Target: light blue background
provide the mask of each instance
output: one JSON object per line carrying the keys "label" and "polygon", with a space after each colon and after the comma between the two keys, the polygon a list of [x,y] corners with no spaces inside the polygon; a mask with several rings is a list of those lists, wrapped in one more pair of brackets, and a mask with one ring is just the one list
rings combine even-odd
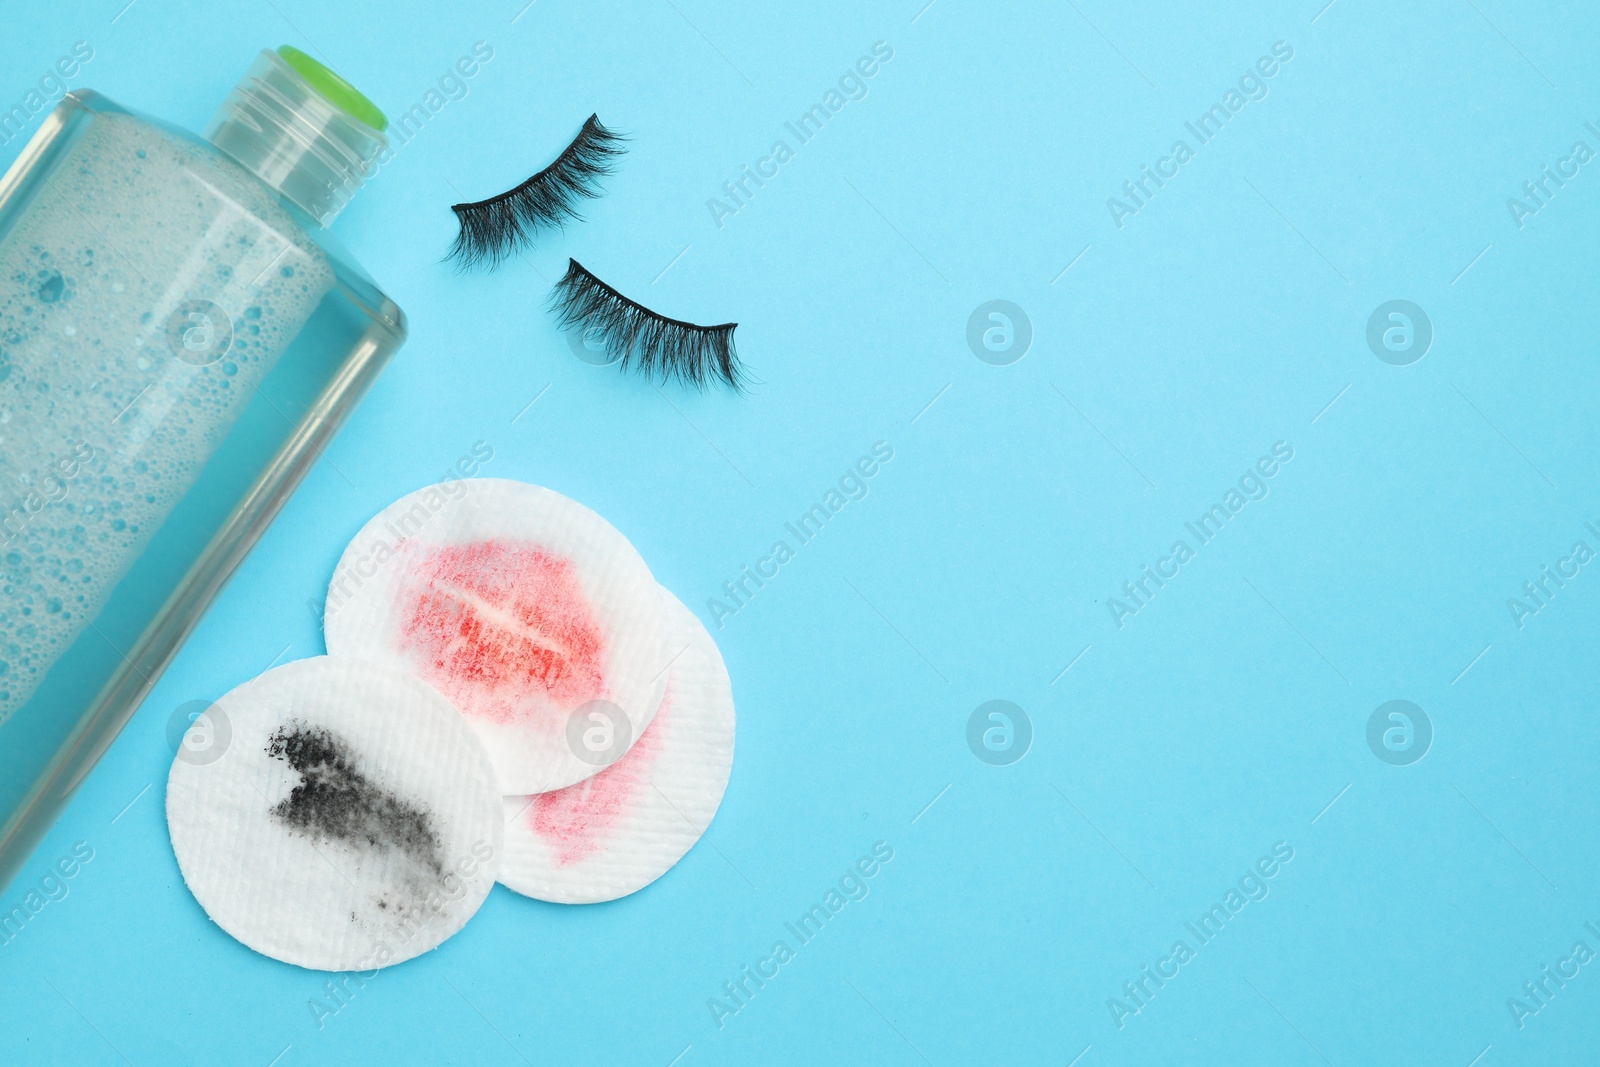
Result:
{"label": "light blue background", "polygon": [[[1182,4],[1174,0],[750,5],[717,0],[537,4],[392,3],[96,1],[15,11],[0,44],[0,105],[7,107],[80,38],[96,55],[72,84],[198,129],[258,48],[290,42],[326,58],[393,115],[412,105],[479,39],[495,56],[363,192],[335,230],[410,316],[412,339],[251,556],[19,879],[0,898],[7,908],[78,840],[96,856],[0,955],[0,1062],[80,1064],[553,1063],[1214,1064],[1548,1064],[1592,1055],[1600,1036],[1600,962],[1589,965],[1519,1031],[1505,1003],[1600,922],[1595,711],[1600,574],[1593,563],[1519,631],[1505,604],[1600,519],[1595,287],[1600,161],[1591,163],[1519,231],[1505,202],[1600,120],[1593,5],[1475,0]],[[382,505],[442,474],[479,439],[496,451],[483,473],[544,483],[595,508],[631,537],[660,578],[697,612],[880,439],[895,459],[717,635],[733,677],[741,722],[733,781],[707,837],[666,877],[630,899],[585,909],[542,905],[497,888],[476,918],[439,952],[381,973],[319,1029],[308,1006],[325,977],[259,957],[216,930],[181,884],[161,816],[169,715],[323,644],[310,611],[347,539]],[[575,360],[542,303],[569,255],[665,315],[739,324],[738,347],[761,384],[747,398],[657,388]],[[589,217],[495,274],[457,275],[439,261],[455,231],[448,204],[504,190],[552,158],[592,110],[635,140]],[[1278,440],[1296,450],[1270,487],[1119,631],[1105,604]],[[826,930],[720,1030],[705,1004],[879,839],[896,855]],[[1279,840],[1296,850],[1269,888],[1119,1030],[1106,1005]],[[1105,204],[1280,39],[1295,58],[1121,230]],[[981,764],[965,746],[967,715],[994,697],[1021,704],[1036,728],[1031,752],[1009,768]],[[1036,332],[1027,357],[1007,368],[980,363],[964,342],[968,314],[995,297],[1022,305]],[[1368,314],[1394,297],[1425,307],[1437,336],[1421,363],[1393,368],[1366,348]],[[1390,767],[1366,747],[1367,716],[1391,697],[1421,704],[1437,733],[1421,763]],[[880,39],[895,58],[805,147],[783,130]],[[719,229],[705,203],[781,137],[797,156]]]}

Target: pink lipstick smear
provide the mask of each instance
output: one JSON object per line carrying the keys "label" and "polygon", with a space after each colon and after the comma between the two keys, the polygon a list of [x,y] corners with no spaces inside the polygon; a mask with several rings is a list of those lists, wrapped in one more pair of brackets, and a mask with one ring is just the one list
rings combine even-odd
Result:
{"label": "pink lipstick smear", "polygon": [[536,795],[527,816],[529,825],[551,848],[559,866],[567,866],[602,850],[607,835],[634,804],[659,753],[671,702],[670,689],[644,732],[620,759],[589,779],[561,789]]}

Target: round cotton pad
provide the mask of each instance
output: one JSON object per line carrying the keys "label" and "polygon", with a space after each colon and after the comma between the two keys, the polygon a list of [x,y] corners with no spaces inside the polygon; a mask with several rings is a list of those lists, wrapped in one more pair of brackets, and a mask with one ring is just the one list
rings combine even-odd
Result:
{"label": "round cotton pad", "polygon": [[556,903],[595,903],[629,895],[658,878],[687,853],[709,825],[721,801],[732,766],[736,721],[728,674],[716,645],[698,619],[669,593],[664,594],[672,634],[668,643],[675,653],[667,691],[649,727],[632,748],[595,777],[557,791],[505,799],[506,837],[499,881],[521,894]]}
{"label": "round cotton pad", "polygon": [[348,659],[320,657],[284,664],[238,687],[212,705],[192,726],[212,739],[210,747],[181,746],[169,773],[166,814],[174,852],[185,881],[207,914],[233,937],[265,955],[311,969],[362,972],[410,958],[437,946],[465,924],[492,888],[504,841],[502,803],[484,747],[448,701],[424,683],[390,667]]}
{"label": "round cotton pad", "polygon": [[504,479],[471,479],[438,484],[403,497],[375,516],[353,539],[336,568],[323,621],[328,653],[390,663],[416,674],[450,698],[484,740],[505,795],[534,793],[564,787],[594,774],[605,762],[578,741],[596,715],[605,719],[608,741],[619,753],[642,734],[660,701],[667,679],[666,625],[660,588],[628,540],[594,512],[549,489]]}

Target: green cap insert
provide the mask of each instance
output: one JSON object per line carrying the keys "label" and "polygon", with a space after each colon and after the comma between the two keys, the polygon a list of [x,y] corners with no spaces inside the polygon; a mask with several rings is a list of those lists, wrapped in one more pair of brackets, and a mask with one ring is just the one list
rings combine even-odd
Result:
{"label": "green cap insert", "polygon": [[324,98],[352,117],[381,132],[387,128],[388,122],[381,110],[343,78],[309,55],[289,45],[282,45],[277,50],[277,54]]}

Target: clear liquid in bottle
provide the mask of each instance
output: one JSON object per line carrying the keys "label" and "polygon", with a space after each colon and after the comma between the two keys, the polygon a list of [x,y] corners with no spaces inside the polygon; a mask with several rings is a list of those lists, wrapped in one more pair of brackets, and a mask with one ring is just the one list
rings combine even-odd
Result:
{"label": "clear liquid in bottle", "polygon": [[344,416],[404,339],[403,315],[321,228],[344,206],[384,144],[381,113],[307,56],[286,49],[261,54],[208,127],[209,140],[132,113],[93,93],[69,94],[0,182],[0,887],[15,873],[71,792],[126,721],[227,576],[318,456]]}

